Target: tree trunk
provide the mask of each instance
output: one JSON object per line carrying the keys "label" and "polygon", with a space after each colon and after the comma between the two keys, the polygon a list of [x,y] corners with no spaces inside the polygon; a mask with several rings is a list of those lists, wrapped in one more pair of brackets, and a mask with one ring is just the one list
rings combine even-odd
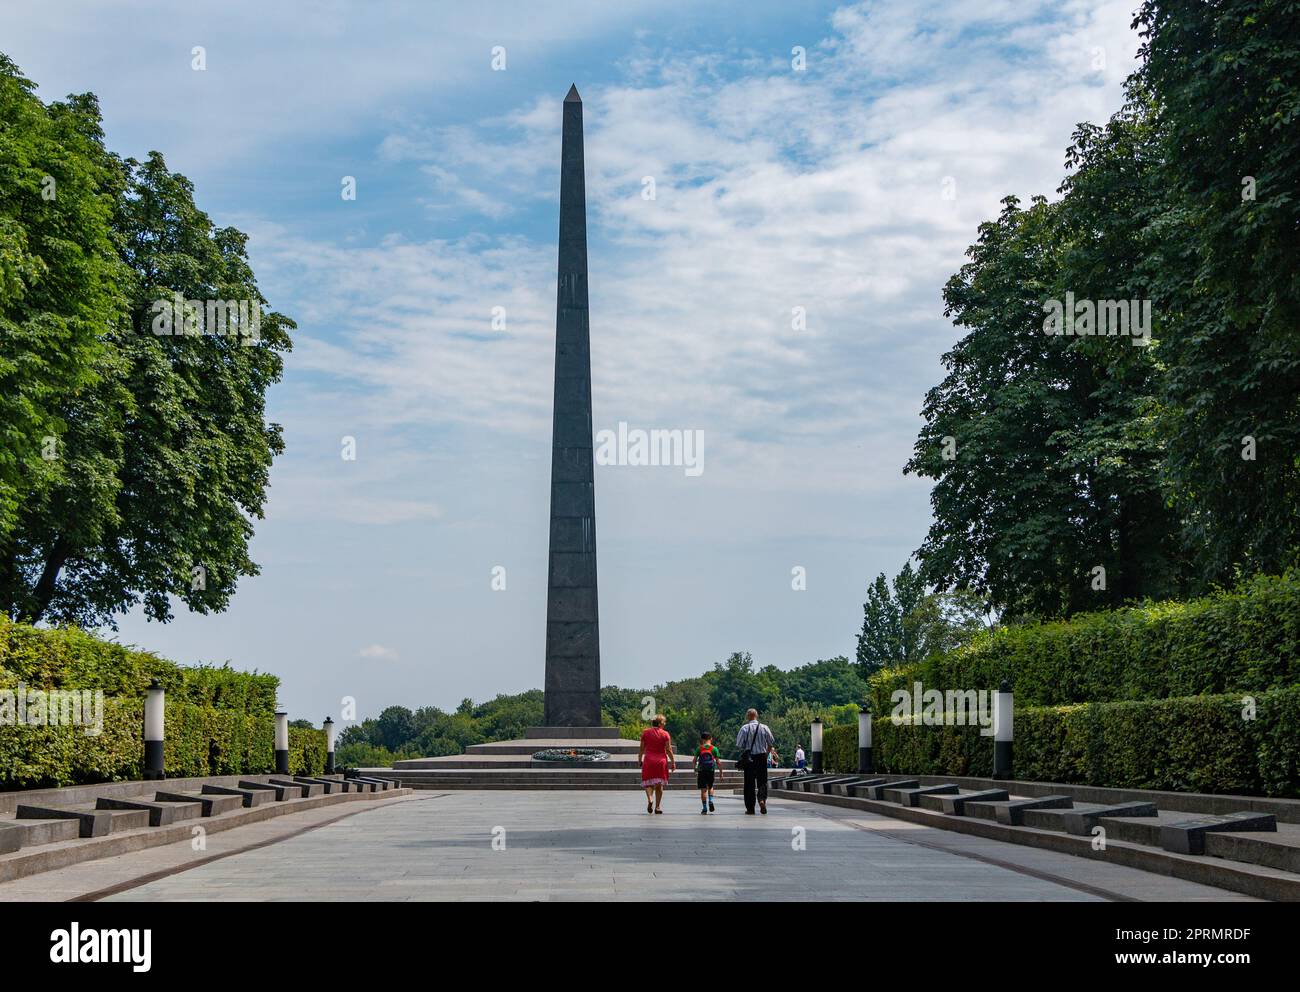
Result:
{"label": "tree trunk", "polygon": [[57,579],[72,550],[71,545],[61,534],[55,541],[47,557],[43,571],[32,592],[29,605],[21,619],[32,624],[37,623],[45,613],[56,590]]}

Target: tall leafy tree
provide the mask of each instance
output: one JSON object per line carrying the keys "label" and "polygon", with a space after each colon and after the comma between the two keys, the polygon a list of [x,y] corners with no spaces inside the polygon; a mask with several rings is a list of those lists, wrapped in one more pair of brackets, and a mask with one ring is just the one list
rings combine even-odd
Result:
{"label": "tall leafy tree", "polygon": [[[281,377],[292,321],[267,309],[248,261],[245,235],[233,228],[219,228],[196,206],[190,181],[170,171],[156,151],[143,162],[116,159],[102,153],[94,98],[80,98],[49,116],[76,116],[75,134],[84,135],[99,171],[87,177],[102,199],[114,258],[103,261],[113,288],[112,304],[94,309],[95,331],[85,373],[55,376],[46,405],[61,437],[54,469],[44,472],[41,485],[30,485],[12,511],[0,591],[10,614],[23,619],[100,625],[139,602],[151,619],[170,620],[173,597],[198,613],[224,609],[240,578],[259,571],[247,553],[254,520],[262,517],[271,461],[284,447],[279,426],[265,420],[265,391]],[[170,335],[159,335],[157,303],[173,304],[177,297],[194,302],[245,301],[246,321],[223,334],[197,333],[177,320]],[[50,350],[38,341],[6,340],[16,367],[39,365]],[[29,106],[30,127],[38,127],[41,117]],[[49,161],[58,161],[57,147],[46,149]],[[35,325],[52,327],[56,314]],[[28,292],[27,307],[41,303]],[[38,161],[28,172],[51,167]]]}
{"label": "tall leafy tree", "polygon": [[[908,561],[890,584],[884,573],[879,574],[868,589],[862,631],[858,634],[856,659],[859,678],[865,678],[883,668],[910,664],[936,653],[955,649],[966,642],[985,625],[987,606],[978,596],[967,591],[949,592],[928,592],[923,578]],[[854,696],[841,692],[836,698],[842,701]]]}
{"label": "tall leafy tree", "polygon": [[1300,5],[1291,0],[1218,0],[1210,4],[1147,0],[1137,11],[1135,25],[1145,36],[1135,83],[1151,96],[1154,111],[1153,194],[1168,200],[1160,225],[1158,308],[1165,316],[1159,354],[1166,369],[1161,392],[1169,450],[1164,469],[1203,582],[1224,582],[1243,572],[1283,570],[1300,560],[1300,103]]}
{"label": "tall leafy tree", "polygon": [[1043,332],[1043,301],[1057,298],[1060,272],[1059,207],[1037,196],[1025,210],[1016,197],[1007,197],[998,219],[982,224],[968,262],[945,286],[946,313],[967,332],[942,359],[948,375],[927,393],[923,407],[924,424],[905,470],[935,479],[931,500],[935,520],[918,554],[923,579],[940,589],[969,588],[984,594],[1000,610],[1011,613],[1059,614],[1090,605],[1085,576],[1105,553],[1101,536],[1089,526],[1096,516],[1084,478],[1080,478],[1063,431],[1085,418],[1078,401],[1088,388],[1079,384],[1081,355]]}
{"label": "tall leafy tree", "polygon": [[[1156,298],[1162,271],[1161,225],[1166,203],[1152,183],[1153,142],[1148,104],[1139,87],[1131,89],[1129,105],[1104,126],[1080,125],[1067,152],[1068,176],[1055,203],[1036,197],[1026,210],[1009,197],[1000,218],[982,226],[968,263],[944,288],[948,315],[969,331],[943,360],[950,374],[926,398],[922,431],[906,471],[933,477],[935,522],[918,554],[923,578],[940,588],[975,589],[1008,615],[1062,615],[1148,597],[1163,598],[1186,589],[1189,564],[1177,550],[1179,521],[1162,486],[1161,375]],[[1062,336],[1045,334],[1045,302],[1070,300],[1120,301],[1132,321],[1149,316],[1150,339],[1116,335]]]}
{"label": "tall leafy tree", "polygon": [[1061,426],[1054,436],[1065,454],[1064,468],[1071,470],[1091,512],[1084,528],[1096,538],[1097,560],[1091,567],[1087,587],[1095,606],[1115,606],[1145,597],[1166,598],[1186,591],[1190,563],[1178,550],[1179,521],[1161,484],[1166,441],[1162,432],[1160,336],[1167,324],[1157,307],[1162,269],[1164,196],[1153,178],[1153,146],[1148,97],[1132,85],[1128,104],[1104,126],[1080,124],[1065,157],[1070,173],[1061,185],[1056,230],[1061,248],[1057,292],[1095,301],[1117,300],[1150,312],[1153,336],[1145,346],[1120,336],[1094,336],[1059,341],[1070,357],[1068,387],[1079,418]]}
{"label": "tall leafy tree", "polygon": [[124,185],[117,162],[105,151],[97,102],[89,94],[44,106],[12,61],[0,53],[0,606],[12,614],[30,570],[24,558],[22,519],[24,508],[46,502],[54,490],[77,482],[78,472],[103,479],[112,469],[97,457],[77,462],[66,457],[67,414],[93,394],[109,361],[102,338],[104,329],[121,323],[127,309],[121,286],[125,277],[113,224],[114,207]]}

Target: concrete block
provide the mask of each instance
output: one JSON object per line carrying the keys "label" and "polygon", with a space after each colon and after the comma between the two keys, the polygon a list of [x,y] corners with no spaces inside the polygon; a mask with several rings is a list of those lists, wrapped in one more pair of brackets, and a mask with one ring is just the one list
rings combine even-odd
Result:
{"label": "concrete block", "polygon": [[324,794],[325,786],[318,783],[302,782],[284,779],[269,779],[270,784],[290,787],[298,790],[297,795],[302,798],[307,798]]}
{"label": "concrete block", "polygon": [[1087,811],[1071,810],[1062,815],[1062,821],[1067,833],[1078,836],[1089,836],[1102,817],[1154,817],[1158,815],[1155,804],[1147,802],[1130,802],[1106,806]]}
{"label": "concrete block", "polygon": [[1060,795],[1052,795],[1038,798],[1011,800],[1004,806],[996,807],[995,819],[999,824],[1020,826],[1024,824],[1024,814],[1026,810],[1049,809],[1057,808],[1070,809],[1073,805],[1072,797]]}
{"label": "concrete block", "polygon": [[898,780],[890,782],[886,782],[876,785],[869,785],[865,787],[866,798],[878,801],[884,800],[883,792],[887,789],[896,789],[917,788],[921,785],[918,780]]}
{"label": "concrete block", "polygon": [[250,808],[274,801],[274,793],[263,790],[254,790],[214,785],[205,783],[200,790],[202,794],[212,796],[237,796],[242,798],[242,806]]}
{"label": "concrete block", "polygon": [[290,799],[301,798],[301,787],[295,786],[278,785],[273,783],[260,783],[247,780],[240,780],[238,784],[240,789],[255,790],[262,790],[274,794],[276,801],[286,801]]}
{"label": "concrete block", "polygon": [[350,791],[348,787],[344,781],[340,779],[328,778],[295,776],[295,781],[301,782],[305,784],[313,784],[320,785],[324,790],[326,794],[336,794]]}
{"label": "concrete block", "polygon": [[954,784],[944,784],[924,787],[900,788],[896,785],[884,787],[882,794],[883,800],[909,807],[917,807],[921,796],[925,795],[948,794],[954,794],[958,792],[958,787]]}
{"label": "concrete block", "polygon": [[886,780],[879,778],[860,777],[846,782],[838,782],[830,786],[829,790],[831,794],[846,796],[864,795],[861,793],[856,793],[852,790],[875,784],[881,784]]}
{"label": "concrete block", "polygon": [[1009,799],[1009,795],[1005,789],[992,789],[981,791],[955,795],[949,794],[927,795],[922,797],[922,805],[928,808],[934,808],[947,815],[962,816],[966,814],[966,803],[971,802],[981,802],[1005,801]]}
{"label": "concrete block", "polygon": [[95,802],[96,808],[106,810],[133,810],[146,812],[148,817],[148,825],[155,827],[169,825],[175,822],[199,817],[203,815],[203,805],[197,800],[188,803],[182,802],[162,802],[104,797],[98,797]]}
{"label": "concrete block", "polygon": [[155,795],[156,802],[191,803],[200,803],[203,817],[218,815],[240,808],[243,804],[242,796],[235,795],[158,791]]}
{"label": "concrete block", "polygon": [[1174,853],[1200,855],[1205,854],[1205,837],[1208,832],[1277,832],[1276,817],[1272,814],[1241,812],[1219,816],[1209,816],[1161,826],[1159,838],[1161,848]]}
{"label": "concrete block", "polygon": [[66,819],[75,820],[78,824],[79,836],[83,838],[107,836],[112,830],[112,815],[108,811],[88,810],[75,810],[56,807],[36,806],[21,804],[16,807],[15,814],[17,820],[46,819]]}
{"label": "concrete block", "polygon": [[17,849],[78,839],[80,832],[80,825],[76,819],[66,818],[53,818],[49,819],[32,819],[0,821],[0,851]]}

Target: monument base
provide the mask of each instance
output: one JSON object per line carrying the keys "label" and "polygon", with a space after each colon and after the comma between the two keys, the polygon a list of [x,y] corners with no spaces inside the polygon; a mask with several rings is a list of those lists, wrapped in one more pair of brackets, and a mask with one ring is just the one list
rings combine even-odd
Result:
{"label": "monument base", "polygon": [[525,739],[540,739],[550,741],[587,741],[604,739],[613,740],[619,739],[619,727],[598,727],[545,726],[525,728]]}
{"label": "monument base", "polygon": [[[423,789],[640,789],[639,740],[621,739],[616,727],[551,727],[527,727],[523,738],[468,746],[463,754],[396,760],[391,769],[365,770],[370,774],[388,774],[400,779],[404,787]],[[678,742],[677,769],[670,777],[670,789],[695,790],[697,786],[691,759],[696,744],[695,740]],[[603,761],[566,763],[532,758],[537,751],[568,747],[599,749],[610,755]],[[715,784],[719,793],[743,785],[743,776],[734,768],[734,761],[722,759]],[[788,769],[770,771],[769,781],[788,773]]]}

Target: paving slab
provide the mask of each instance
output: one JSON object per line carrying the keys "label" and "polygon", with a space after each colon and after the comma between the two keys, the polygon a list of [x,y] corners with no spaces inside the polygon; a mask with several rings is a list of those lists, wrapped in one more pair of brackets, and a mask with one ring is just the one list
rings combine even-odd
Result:
{"label": "paving slab", "polygon": [[937,901],[1100,901],[1110,899],[1234,900],[1242,896],[1133,869],[941,830],[861,812],[771,797],[768,817],[745,817],[739,797],[719,796],[717,814],[700,817],[697,801],[669,794],[662,816],[646,815],[640,797],[623,791],[549,792],[451,792],[373,808],[268,846],[227,857],[110,895],[111,900],[206,900],[447,901],[462,900],[541,901],[742,900],[815,901],[872,900]]}

